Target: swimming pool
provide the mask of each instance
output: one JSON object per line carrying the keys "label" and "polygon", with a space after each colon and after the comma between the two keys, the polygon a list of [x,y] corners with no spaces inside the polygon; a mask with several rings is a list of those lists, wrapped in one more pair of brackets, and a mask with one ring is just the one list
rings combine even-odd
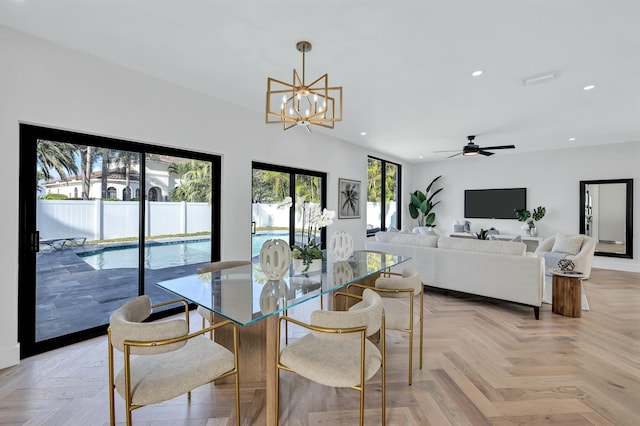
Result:
{"label": "swimming pool", "polygon": [[263,244],[269,239],[283,239],[288,242],[289,237],[289,233],[285,232],[275,232],[273,233],[259,233],[252,235],[252,257],[258,256],[260,254],[260,250]]}
{"label": "swimming pool", "polygon": [[[211,261],[211,239],[201,239],[203,240],[181,241],[162,243],[148,243],[145,247],[145,269],[161,269],[169,267],[189,265]],[[79,254],[84,261],[97,270],[120,268],[138,268],[138,245],[121,246],[105,248],[101,250]]]}

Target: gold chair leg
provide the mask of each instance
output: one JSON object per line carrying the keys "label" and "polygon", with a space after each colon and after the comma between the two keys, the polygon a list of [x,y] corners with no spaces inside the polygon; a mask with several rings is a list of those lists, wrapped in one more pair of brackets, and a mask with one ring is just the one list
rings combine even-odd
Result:
{"label": "gold chair leg", "polygon": [[114,360],[113,347],[111,341],[111,331],[112,330],[108,329],[108,357],[109,379],[109,393],[110,415],[110,426],[115,426],[115,412],[114,389]]}
{"label": "gold chair leg", "polygon": [[[382,425],[384,426],[386,423],[386,341],[385,332],[381,332],[381,341],[382,363]],[[386,330],[385,325],[385,320],[383,312],[382,322],[382,326],[381,330]]]}
{"label": "gold chair leg", "polygon": [[408,384],[412,386],[412,370],[413,348],[413,344],[414,332],[413,334],[414,326],[414,303],[413,292],[411,292],[409,319],[409,324],[410,326],[408,331],[409,335],[409,373]]}
{"label": "gold chair leg", "polygon": [[423,327],[424,305],[424,287],[420,294],[420,313],[419,318],[420,333],[419,362],[419,368],[422,369],[423,367],[423,334],[424,332]]}

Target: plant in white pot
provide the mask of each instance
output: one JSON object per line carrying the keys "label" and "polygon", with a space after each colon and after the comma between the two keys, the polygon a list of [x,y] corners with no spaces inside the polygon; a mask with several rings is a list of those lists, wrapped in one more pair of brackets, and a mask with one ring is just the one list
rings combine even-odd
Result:
{"label": "plant in white pot", "polygon": [[[302,233],[301,238],[302,244],[294,246],[292,250],[292,257],[294,260],[294,269],[306,272],[321,267],[321,263],[323,255],[320,245],[317,242],[315,236],[320,229],[333,223],[335,212],[325,208],[321,210],[319,205],[307,201],[301,202],[296,204],[300,207],[300,211],[302,219]],[[291,198],[288,197],[279,205],[284,207],[291,206]]]}
{"label": "plant in white pot", "polygon": [[522,228],[526,230],[529,235],[533,236],[537,236],[537,228],[535,222],[541,220],[545,216],[546,212],[546,208],[542,206],[538,206],[538,207],[531,211],[531,212],[525,209],[514,209],[517,218],[520,222],[524,222]]}

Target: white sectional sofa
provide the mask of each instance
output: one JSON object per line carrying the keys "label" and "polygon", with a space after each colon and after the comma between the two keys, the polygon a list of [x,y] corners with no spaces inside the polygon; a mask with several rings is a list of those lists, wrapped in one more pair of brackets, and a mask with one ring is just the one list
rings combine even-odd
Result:
{"label": "white sectional sofa", "polygon": [[467,293],[533,306],[535,318],[539,320],[539,309],[542,303],[545,282],[544,277],[544,259],[526,253],[526,245],[521,242],[456,238],[432,235],[381,231],[376,234],[375,238],[369,238],[366,243],[366,249],[387,252],[412,257],[408,263],[402,263],[401,267],[409,266],[420,272],[424,284],[428,286]]}

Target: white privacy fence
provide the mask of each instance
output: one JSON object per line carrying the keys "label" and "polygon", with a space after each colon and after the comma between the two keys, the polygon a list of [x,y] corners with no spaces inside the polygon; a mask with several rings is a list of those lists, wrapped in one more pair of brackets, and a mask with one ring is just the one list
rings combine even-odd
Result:
{"label": "white privacy fence", "polygon": [[[65,200],[37,200],[37,228],[40,233],[40,238],[47,239],[78,237],[85,237],[88,241],[138,237],[139,209],[139,201]],[[156,202],[146,201],[146,236],[185,234],[204,232],[211,232],[211,206],[207,203],[167,202]],[[257,228],[268,227],[289,227],[289,209],[278,208],[276,204],[266,204],[258,203],[252,205],[253,214],[252,218]],[[367,217],[380,224],[379,203],[367,203]],[[388,224],[395,213],[395,205],[391,205],[386,215]]]}
{"label": "white privacy fence", "polygon": [[[139,201],[67,200],[37,200],[37,228],[40,233],[40,238],[47,239],[77,237],[85,237],[89,240],[99,240],[138,237],[139,221]],[[211,206],[207,203],[165,202],[154,202],[146,201],[146,212],[145,235],[149,236],[211,232]]]}

